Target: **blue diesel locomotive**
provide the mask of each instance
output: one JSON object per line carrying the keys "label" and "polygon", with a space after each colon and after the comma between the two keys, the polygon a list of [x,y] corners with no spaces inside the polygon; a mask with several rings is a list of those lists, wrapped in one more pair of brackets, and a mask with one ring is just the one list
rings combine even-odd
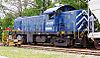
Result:
{"label": "blue diesel locomotive", "polygon": [[24,38],[24,36],[28,37],[26,39],[26,43],[36,43],[34,44],[42,43],[50,43],[56,46],[79,46],[86,47],[87,45],[87,32],[88,22],[86,21],[88,21],[87,17],[88,19],[87,12],[84,10],[77,10],[73,7],[69,5],[65,5],[61,6],[48,9],[46,11],[45,10],[43,14],[38,16],[22,17],[16,18],[14,22],[14,29],[16,30],[20,30],[22,31],[21,35],[22,34]]}

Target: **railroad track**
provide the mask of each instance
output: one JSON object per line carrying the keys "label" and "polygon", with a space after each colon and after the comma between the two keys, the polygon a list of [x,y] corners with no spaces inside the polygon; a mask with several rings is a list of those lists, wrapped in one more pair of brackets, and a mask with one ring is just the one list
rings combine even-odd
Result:
{"label": "railroad track", "polygon": [[54,51],[68,53],[75,53],[79,54],[92,55],[100,56],[100,50],[92,49],[87,49],[75,48],[67,48],[55,47],[51,47],[45,46],[47,47],[43,46],[39,46],[27,45],[22,45],[21,48],[36,49],[41,50],[43,50]]}

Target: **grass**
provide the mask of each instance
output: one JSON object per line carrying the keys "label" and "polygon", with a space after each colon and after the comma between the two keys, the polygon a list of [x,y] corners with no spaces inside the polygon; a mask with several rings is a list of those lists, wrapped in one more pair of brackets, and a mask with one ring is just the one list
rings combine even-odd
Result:
{"label": "grass", "polygon": [[22,48],[10,47],[6,47],[0,46],[0,56],[5,56],[11,58],[88,58],[89,56],[88,55],[84,55],[80,54],[81,55],[77,54],[66,53],[60,52],[49,51],[41,50],[27,49]]}
{"label": "grass", "polygon": [[[12,47],[0,47],[0,56],[5,56],[11,58],[57,58],[57,55],[53,54],[49,55],[51,54],[39,53],[39,50],[37,53],[35,50],[29,49],[18,48]],[[1,52],[2,52],[2,53],[1,54]]]}

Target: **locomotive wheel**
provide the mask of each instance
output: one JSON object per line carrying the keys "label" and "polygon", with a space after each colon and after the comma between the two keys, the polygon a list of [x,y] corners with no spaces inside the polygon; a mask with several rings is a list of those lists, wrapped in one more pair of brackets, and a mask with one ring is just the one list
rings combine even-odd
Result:
{"label": "locomotive wheel", "polygon": [[100,39],[94,39],[94,45],[96,49],[100,49]]}

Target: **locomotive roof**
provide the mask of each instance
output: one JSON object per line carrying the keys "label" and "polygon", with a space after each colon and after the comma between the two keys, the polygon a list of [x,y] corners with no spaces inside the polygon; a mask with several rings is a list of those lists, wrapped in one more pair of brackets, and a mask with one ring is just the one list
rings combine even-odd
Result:
{"label": "locomotive roof", "polygon": [[66,9],[66,11],[76,10],[75,9],[75,8],[69,5],[61,5],[63,6],[59,6],[51,8],[50,8],[44,11],[44,14],[47,14],[55,12],[58,10],[62,10]]}

